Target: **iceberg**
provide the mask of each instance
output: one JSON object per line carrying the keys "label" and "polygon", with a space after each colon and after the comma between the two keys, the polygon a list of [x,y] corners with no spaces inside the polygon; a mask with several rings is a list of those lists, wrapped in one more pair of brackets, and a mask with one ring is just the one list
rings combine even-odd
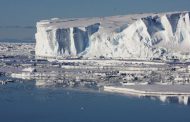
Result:
{"label": "iceberg", "polygon": [[190,12],[182,12],[155,13],[143,14],[125,15],[105,17],[83,18],[71,18],[65,19],[53,18],[50,20],[42,20],[39,22],[37,22],[36,45],[35,49],[37,57],[51,57],[56,58],[60,57],[65,58],[90,58],[97,59],[102,57],[115,59],[119,58],[126,59],[139,59],[162,58],[171,55],[178,55],[184,54],[189,55],[190,49]]}

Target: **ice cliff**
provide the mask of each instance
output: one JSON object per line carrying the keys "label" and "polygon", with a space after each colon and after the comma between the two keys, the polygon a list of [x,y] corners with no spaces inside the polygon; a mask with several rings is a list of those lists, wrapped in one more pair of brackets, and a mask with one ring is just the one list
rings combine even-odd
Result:
{"label": "ice cliff", "polygon": [[36,56],[49,57],[61,57],[66,58],[70,57],[97,58],[103,57],[108,58],[130,58],[149,59],[155,57],[161,58],[165,56],[172,55],[176,55],[178,56],[184,54],[189,56],[190,48],[190,12],[172,12],[170,13],[139,14],[122,16],[101,17],[97,18],[82,18],[62,19],[54,18],[50,20],[43,20],[37,23],[36,44]]}

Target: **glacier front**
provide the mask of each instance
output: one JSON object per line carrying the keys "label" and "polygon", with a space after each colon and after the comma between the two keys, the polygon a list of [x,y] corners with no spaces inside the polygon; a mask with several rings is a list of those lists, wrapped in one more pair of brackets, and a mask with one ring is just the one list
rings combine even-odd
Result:
{"label": "glacier front", "polygon": [[84,18],[71,18],[65,19],[53,18],[50,20],[43,20],[37,23],[36,44],[35,50],[38,57],[67,58],[79,58],[77,57],[97,59],[103,57],[105,58],[120,59],[139,59],[162,58],[168,56],[178,56],[180,57],[189,56],[190,48],[190,12],[183,12],[157,13],[126,15],[106,17]]}

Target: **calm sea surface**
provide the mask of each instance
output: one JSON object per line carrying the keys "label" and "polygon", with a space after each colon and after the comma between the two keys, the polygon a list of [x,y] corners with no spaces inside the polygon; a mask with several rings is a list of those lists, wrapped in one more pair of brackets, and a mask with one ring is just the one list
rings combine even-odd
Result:
{"label": "calm sea surface", "polygon": [[35,82],[31,82],[19,83],[10,83],[6,85],[0,85],[0,122],[190,122],[190,106],[186,106],[181,104],[173,103],[163,103],[158,100],[153,100],[146,98],[139,98],[127,96],[116,94],[111,94],[99,92],[98,91],[94,92],[67,89],[58,87],[40,88],[36,87]]}
{"label": "calm sea surface", "polygon": [[73,89],[67,89],[59,87],[52,87],[40,88],[35,86],[35,80],[30,82],[18,83],[12,83],[4,85],[0,85],[0,122],[190,122],[190,106],[186,106],[175,102],[169,103],[164,103],[154,99],[146,98],[137,98],[135,97],[116,94],[111,94],[95,91],[90,91],[86,90],[84,91]]}

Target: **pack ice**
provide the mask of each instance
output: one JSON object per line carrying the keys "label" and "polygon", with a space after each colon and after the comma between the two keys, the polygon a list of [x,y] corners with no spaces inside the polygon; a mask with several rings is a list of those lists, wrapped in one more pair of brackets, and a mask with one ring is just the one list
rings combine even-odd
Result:
{"label": "pack ice", "polygon": [[66,58],[71,57],[96,58],[104,57],[107,58],[116,58],[129,59],[127,58],[148,59],[153,57],[157,57],[161,58],[165,56],[172,55],[176,55],[178,56],[184,54],[188,55],[190,51],[190,12],[171,12],[169,13],[157,13],[143,14],[127,15],[106,17],[84,18],[72,18],[64,19],[54,18],[50,20],[43,20],[37,23],[36,44],[35,51],[36,49],[36,56],[47,57],[61,57]]}

